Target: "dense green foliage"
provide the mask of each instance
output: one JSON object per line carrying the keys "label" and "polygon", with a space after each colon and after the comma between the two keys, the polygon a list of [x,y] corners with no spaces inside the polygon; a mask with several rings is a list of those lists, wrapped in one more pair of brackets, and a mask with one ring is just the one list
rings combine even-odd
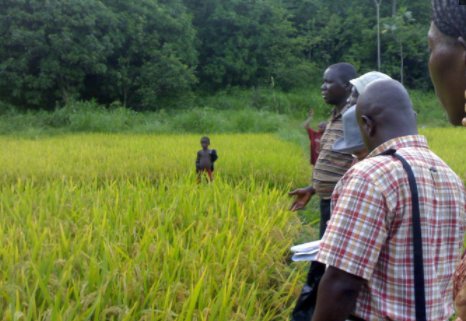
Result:
{"label": "dense green foliage", "polygon": [[18,106],[39,107],[54,107],[56,102],[65,104],[72,99],[95,98],[104,103],[118,100],[125,104],[137,106],[155,106],[160,98],[179,94],[189,90],[196,81],[193,70],[197,57],[194,46],[195,34],[188,14],[180,1],[109,1],[87,0],[72,1],[54,0],[47,1],[33,0],[29,1],[1,0],[0,5],[0,24],[2,32],[2,42],[0,46],[0,98]]}
{"label": "dense green foliage", "polygon": [[[110,104],[116,101],[138,110],[154,110],[175,106],[186,106],[193,102],[193,92],[215,92],[233,87],[267,87],[289,90],[317,84],[326,65],[342,61],[352,62],[361,73],[377,68],[377,27],[374,1],[369,0],[335,1],[315,0],[144,0],[134,1],[112,0],[0,0],[0,100],[19,107],[53,109],[74,100],[94,99],[100,104]],[[427,44],[426,37],[430,16],[430,3],[422,0],[390,0],[381,3],[381,69],[412,88],[425,89],[431,87],[426,66],[427,58]]]}
{"label": "dense green foliage", "polygon": [[[19,112],[13,108],[0,107],[0,131],[0,135],[7,135],[33,137],[66,133],[87,132],[97,132],[114,133],[118,132],[135,133],[195,133],[202,134],[223,133],[254,133],[275,132],[285,139],[300,143],[303,147],[307,148],[308,140],[303,129],[302,124],[308,113],[309,107],[315,110],[315,117],[312,123],[315,128],[320,121],[328,119],[332,108],[325,104],[321,97],[320,92],[316,89],[312,91],[304,89],[287,92],[263,88],[254,90],[240,89],[233,89],[226,91],[219,91],[215,95],[197,96],[194,102],[195,108],[163,109],[156,111],[134,111],[115,103],[106,108],[93,101],[74,101],[54,111],[29,111]],[[416,90],[409,90],[418,117],[419,126],[448,126],[447,119],[434,94]]]}

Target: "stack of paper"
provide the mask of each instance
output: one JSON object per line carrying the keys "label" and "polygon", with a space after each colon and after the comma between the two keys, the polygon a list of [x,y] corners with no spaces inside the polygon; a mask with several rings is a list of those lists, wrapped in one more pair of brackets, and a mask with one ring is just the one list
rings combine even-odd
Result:
{"label": "stack of paper", "polygon": [[316,241],[310,242],[297,245],[290,248],[291,252],[293,252],[292,260],[295,261],[314,261],[318,253],[320,244],[320,240]]}

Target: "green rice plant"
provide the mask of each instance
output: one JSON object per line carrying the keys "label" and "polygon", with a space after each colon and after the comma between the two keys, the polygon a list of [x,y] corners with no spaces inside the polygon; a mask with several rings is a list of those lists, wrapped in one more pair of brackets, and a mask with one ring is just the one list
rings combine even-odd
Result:
{"label": "green rice plant", "polygon": [[12,320],[21,315],[24,320],[275,320],[284,319],[290,310],[300,275],[297,270],[287,264],[288,250],[300,227],[294,215],[285,209],[288,201],[282,190],[257,182],[238,185],[217,178],[214,184],[196,185],[194,175],[188,175],[175,181],[165,178],[155,185],[147,179],[76,182],[72,179],[55,180],[42,184],[18,179],[15,183],[2,186],[0,215],[3,223],[0,230],[2,244],[0,310],[5,320]]}
{"label": "green rice plant", "polygon": [[194,172],[194,159],[199,143],[199,136],[75,135],[34,140],[2,138],[0,194],[0,239],[3,245],[0,251],[0,315],[7,320],[282,320],[287,317],[301,285],[305,265],[290,265],[288,249],[300,231],[300,221],[287,208],[289,202],[286,193],[292,183],[297,184],[308,178],[308,167],[299,147],[268,135],[211,136],[211,140],[220,155],[214,184],[197,184]]}
{"label": "green rice plant", "polygon": [[[194,171],[196,153],[200,148],[200,135],[134,135],[112,134],[82,134],[35,139],[14,139],[10,137],[0,137],[0,181],[14,181],[18,178],[31,179],[39,182],[71,177],[76,180],[103,179],[144,178],[156,181],[163,177],[178,178]],[[304,159],[302,150],[298,146],[282,141],[271,135],[245,135],[211,135],[212,148],[217,148],[220,157],[216,164],[216,173],[225,179],[239,181],[253,176],[257,181],[283,186],[292,183],[302,184],[307,182],[310,174],[309,167]]]}
{"label": "green rice plant", "polygon": [[449,127],[447,128],[427,128],[421,129],[420,133],[426,136],[430,148],[440,157],[466,182],[466,167],[465,156],[466,136],[466,132],[464,128],[456,127],[457,128]]}
{"label": "green rice plant", "polygon": [[[291,188],[307,184],[310,176],[310,167],[299,145],[283,141],[272,135],[211,135],[212,148],[217,148],[220,157],[216,165],[214,182],[197,184],[194,169],[194,159],[199,146],[199,135],[162,135],[80,134],[34,139],[0,137],[0,243],[0,315],[2,320],[207,320],[285,320],[290,313],[303,281],[307,265],[290,263],[288,249],[293,242],[309,241],[313,234],[308,230],[305,237],[297,215],[288,211],[289,200],[285,193]],[[465,180],[466,174],[461,152],[466,138],[461,128],[423,129],[431,148],[441,157]]]}

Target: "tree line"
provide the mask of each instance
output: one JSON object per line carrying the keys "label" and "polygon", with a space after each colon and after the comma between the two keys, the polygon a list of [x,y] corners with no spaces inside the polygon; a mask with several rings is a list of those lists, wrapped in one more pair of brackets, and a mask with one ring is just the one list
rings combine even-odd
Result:
{"label": "tree line", "polygon": [[[210,93],[232,87],[249,87],[270,86],[284,91],[318,82],[326,65],[341,61],[353,63],[361,72],[377,69],[379,56],[380,70],[414,88],[429,88],[430,84],[426,68],[427,56],[426,35],[430,20],[430,2],[422,0],[200,0],[0,0],[0,100],[22,108],[54,108],[76,99],[86,100],[93,99],[102,104],[109,104],[116,101],[136,109],[158,109],[170,102],[179,101],[196,93]],[[380,55],[376,41],[379,35]],[[380,12],[377,20],[376,9]]]}

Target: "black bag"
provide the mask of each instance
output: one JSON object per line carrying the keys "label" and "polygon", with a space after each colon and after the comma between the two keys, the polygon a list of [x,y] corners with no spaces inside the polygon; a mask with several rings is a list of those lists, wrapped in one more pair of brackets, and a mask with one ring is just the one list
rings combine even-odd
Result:
{"label": "black bag", "polygon": [[295,307],[292,313],[291,321],[310,321],[312,318],[315,309],[317,296],[318,287],[321,279],[325,271],[325,265],[321,263],[313,261],[311,264],[307,277],[307,281],[302,290],[298,299]]}

